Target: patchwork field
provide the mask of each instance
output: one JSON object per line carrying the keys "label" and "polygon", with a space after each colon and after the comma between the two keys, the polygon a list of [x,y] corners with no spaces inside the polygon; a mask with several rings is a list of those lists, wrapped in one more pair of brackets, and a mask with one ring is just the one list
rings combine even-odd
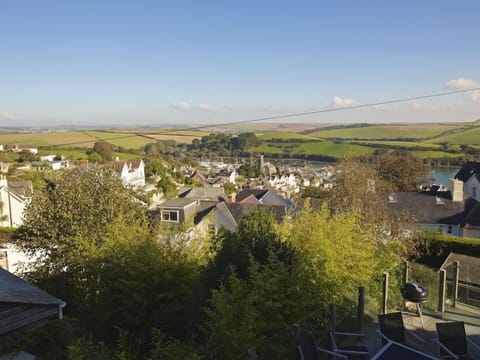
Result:
{"label": "patchwork field", "polygon": [[316,155],[318,154],[336,157],[338,158],[347,156],[352,155],[368,155],[373,153],[375,149],[371,147],[364,146],[346,143],[336,143],[328,141],[324,141],[318,142],[319,141],[301,144],[294,150],[300,153],[304,153],[308,155]]}
{"label": "patchwork field", "polygon": [[392,140],[404,138],[405,139],[421,139],[436,136],[446,131],[462,127],[462,125],[442,124],[429,124],[409,125],[382,125],[358,127],[350,127],[320,130],[306,135],[315,137],[324,138],[349,139],[392,139]]}
{"label": "patchwork field", "polygon": [[366,146],[391,147],[405,148],[408,149],[412,148],[423,149],[421,148],[430,149],[441,149],[441,145],[432,143],[421,142],[405,141],[389,141],[364,140],[360,141],[355,141],[356,144],[362,144]]}
{"label": "patchwork field", "polygon": [[313,136],[305,135],[297,133],[287,132],[271,132],[273,133],[269,133],[258,135],[258,138],[262,139],[267,141],[275,139],[290,140],[311,140],[315,139]]}
{"label": "patchwork field", "polygon": [[266,144],[251,148],[250,151],[255,153],[276,154],[287,153],[313,155],[324,155],[339,158],[351,155],[367,155],[372,154],[376,148],[346,143],[336,143],[328,141],[316,141],[313,142],[291,145],[287,147],[279,147]]}
{"label": "patchwork field", "polygon": [[34,133],[4,133],[0,134],[0,144],[27,144],[39,146],[60,146],[63,144],[72,144],[70,143],[80,144],[85,147],[92,147],[96,139],[83,132],[77,131],[73,131],[69,132],[56,132]]}
{"label": "patchwork field", "polygon": [[149,143],[155,142],[155,140],[153,139],[140,136],[135,133],[104,132],[102,131],[100,132],[88,131],[87,134],[95,138],[95,139],[105,141],[114,145],[124,147],[126,148],[139,149]]}

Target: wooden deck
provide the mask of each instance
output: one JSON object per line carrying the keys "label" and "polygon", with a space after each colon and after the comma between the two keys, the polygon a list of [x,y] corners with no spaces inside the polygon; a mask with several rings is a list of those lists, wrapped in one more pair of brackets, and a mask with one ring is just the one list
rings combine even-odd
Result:
{"label": "wooden deck", "polygon": [[[460,305],[455,308],[448,308],[443,315],[434,311],[424,308],[423,315],[425,329],[422,328],[422,324],[420,319],[414,312],[404,312],[404,322],[406,327],[427,341],[426,345],[419,342],[412,341],[412,343],[417,349],[434,356],[438,356],[438,348],[433,345],[433,339],[437,337],[436,332],[436,322],[459,321],[464,321],[467,335],[472,341],[480,345],[480,309],[476,309]],[[366,336],[366,344],[369,349],[371,354],[375,354],[381,347],[380,342],[377,338],[376,333],[376,320],[365,330]],[[476,359],[480,359],[480,351],[471,346],[469,348],[469,355]]]}

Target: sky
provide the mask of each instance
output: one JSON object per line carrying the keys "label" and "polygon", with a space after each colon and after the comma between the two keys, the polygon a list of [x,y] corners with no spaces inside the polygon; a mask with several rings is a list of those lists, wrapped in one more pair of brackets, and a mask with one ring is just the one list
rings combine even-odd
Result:
{"label": "sky", "polygon": [[[479,87],[480,79],[480,40],[480,1],[408,0],[397,1],[339,0],[291,1],[275,0],[169,0],[99,0],[0,0],[0,126],[97,125],[139,125],[161,126],[168,124],[183,126],[211,124],[378,102]],[[289,118],[290,122],[336,123],[473,121],[480,118],[480,93],[476,91],[433,99]]]}

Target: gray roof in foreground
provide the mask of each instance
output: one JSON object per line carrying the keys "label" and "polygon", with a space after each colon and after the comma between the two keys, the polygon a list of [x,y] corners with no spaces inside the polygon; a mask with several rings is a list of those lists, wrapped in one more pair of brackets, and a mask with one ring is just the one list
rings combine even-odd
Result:
{"label": "gray roof in foreground", "polygon": [[35,286],[28,283],[16,276],[5,270],[0,268],[0,302],[13,303],[33,304],[38,305],[56,305],[61,304],[64,302]]}

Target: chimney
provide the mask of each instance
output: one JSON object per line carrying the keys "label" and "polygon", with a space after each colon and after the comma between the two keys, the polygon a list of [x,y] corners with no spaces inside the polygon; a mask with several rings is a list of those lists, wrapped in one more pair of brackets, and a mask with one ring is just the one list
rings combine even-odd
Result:
{"label": "chimney", "polygon": [[449,186],[452,197],[452,201],[455,202],[459,202],[463,201],[463,181],[455,179],[453,179],[453,178],[449,180]]}
{"label": "chimney", "polygon": [[115,158],[116,163],[117,162],[119,162],[119,158],[117,155]]}
{"label": "chimney", "polygon": [[234,192],[232,192],[229,196],[231,202],[235,203],[236,201],[236,195],[238,195]]}

